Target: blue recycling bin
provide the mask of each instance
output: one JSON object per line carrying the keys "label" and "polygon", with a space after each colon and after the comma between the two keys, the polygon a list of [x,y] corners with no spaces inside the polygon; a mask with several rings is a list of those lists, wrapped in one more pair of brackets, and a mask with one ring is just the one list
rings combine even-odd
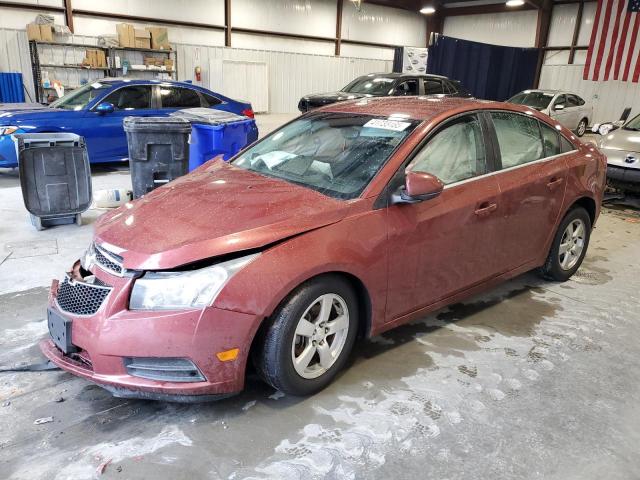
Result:
{"label": "blue recycling bin", "polygon": [[201,108],[182,110],[171,115],[184,118],[190,121],[192,125],[189,153],[189,172],[215,157],[222,154],[225,161],[229,159],[257,138],[257,128],[254,119],[223,111]]}

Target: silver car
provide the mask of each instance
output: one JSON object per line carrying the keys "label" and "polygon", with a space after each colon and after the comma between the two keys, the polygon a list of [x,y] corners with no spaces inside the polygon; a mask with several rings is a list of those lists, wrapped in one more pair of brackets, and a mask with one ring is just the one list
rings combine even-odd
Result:
{"label": "silver car", "polygon": [[593,107],[576,94],[569,92],[554,90],[526,90],[511,97],[507,102],[529,106],[546,114],[553,118],[566,127],[574,131],[579,137],[583,136],[592,117]]}
{"label": "silver car", "polygon": [[619,122],[602,124],[594,127],[602,136],[599,146],[601,151],[607,156],[607,180],[610,186],[625,191],[640,193],[640,114],[625,123]]}

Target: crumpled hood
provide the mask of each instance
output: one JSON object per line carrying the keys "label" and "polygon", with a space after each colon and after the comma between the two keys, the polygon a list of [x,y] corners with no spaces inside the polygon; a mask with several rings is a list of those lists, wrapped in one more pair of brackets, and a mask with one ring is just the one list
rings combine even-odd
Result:
{"label": "crumpled hood", "polygon": [[310,189],[234,167],[220,160],[208,163],[193,172],[170,183],[100,218],[95,228],[95,242],[123,257],[124,268],[133,269],[168,269],[205,259],[240,251],[258,248],[307,231],[340,221],[347,214],[349,203],[330,198]]}
{"label": "crumpled hood", "polygon": [[636,131],[628,130],[621,128],[612,131],[602,138],[601,147],[607,149],[620,150],[628,152],[640,152],[640,132]]}

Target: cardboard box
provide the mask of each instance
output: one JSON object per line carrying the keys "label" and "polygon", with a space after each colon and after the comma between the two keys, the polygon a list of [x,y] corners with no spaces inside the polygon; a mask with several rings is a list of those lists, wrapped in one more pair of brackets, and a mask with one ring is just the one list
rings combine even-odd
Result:
{"label": "cardboard box", "polygon": [[125,23],[121,23],[116,25],[117,34],[119,43],[121,47],[130,48],[135,48],[135,30],[133,25]]}
{"label": "cardboard box", "polygon": [[136,29],[134,30],[135,36],[135,48],[142,48],[151,49],[151,33],[146,30]]}
{"label": "cardboard box", "polygon": [[96,66],[102,68],[107,67],[106,55],[105,54],[104,50],[96,50]]}
{"label": "cardboard box", "polygon": [[39,25],[40,35],[40,40],[44,42],[53,42],[53,30],[52,25],[48,24],[46,25]]}
{"label": "cardboard box", "polygon": [[28,35],[28,40],[39,41],[41,40],[40,31],[40,25],[33,23],[29,23],[26,27],[27,37]]}
{"label": "cardboard box", "polygon": [[168,38],[168,33],[166,28],[162,27],[147,27],[146,29],[151,35],[151,48],[154,49],[170,50],[171,48]]}
{"label": "cardboard box", "polygon": [[164,61],[164,65],[167,71],[173,71],[174,67],[174,63],[173,59],[165,59]]}

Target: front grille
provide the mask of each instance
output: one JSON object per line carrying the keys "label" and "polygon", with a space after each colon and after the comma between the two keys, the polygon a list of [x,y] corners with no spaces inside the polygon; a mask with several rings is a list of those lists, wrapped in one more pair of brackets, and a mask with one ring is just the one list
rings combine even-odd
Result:
{"label": "front grille", "polygon": [[95,256],[96,262],[105,269],[114,273],[121,275],[123,271],[122,262],[122,257],[107,251],[100,247],[92,243],[92,249]]}
{"label": "front grille", "polygon": [[72,282],[67,276],[59,286],[57,294],[57,303],[61,310],[76,315],[94,315],[99,309],[111,291],[111,287],[104,285],[94,285],[86,283],[73,281]]}

